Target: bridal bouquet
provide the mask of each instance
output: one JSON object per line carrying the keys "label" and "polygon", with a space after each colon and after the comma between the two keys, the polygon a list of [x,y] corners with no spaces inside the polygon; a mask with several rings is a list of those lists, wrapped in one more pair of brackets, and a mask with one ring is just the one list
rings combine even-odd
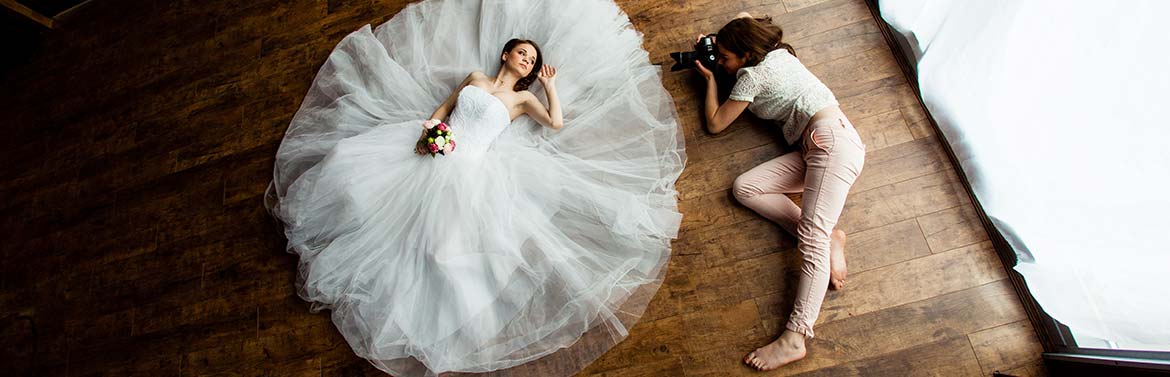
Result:
{"label": "bridal bouquet", "polygon": [[421,152],[428,152],[432,157],[438,154],[447,155],[455,150],[456,144],[448,125],[443,122],[436,119],[431,119],[424,122],[424,131],[416,147]]}

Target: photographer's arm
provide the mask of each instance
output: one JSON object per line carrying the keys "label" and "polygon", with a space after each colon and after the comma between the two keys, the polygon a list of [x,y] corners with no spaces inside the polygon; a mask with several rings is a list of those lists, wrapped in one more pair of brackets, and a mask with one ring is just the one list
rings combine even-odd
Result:
{"label": "photographer's arm", "polygon": [[706,127],[709,133],[716,134],[721,132],[727,128],[748,106],[749,102],[742,101],[730,100],[721,105],[718,102],[718,93],[717,84],[712,72],[700,64],[696,60],[696,67],[705,79],[707,87],[704,102],[704,112],[706,123]]}

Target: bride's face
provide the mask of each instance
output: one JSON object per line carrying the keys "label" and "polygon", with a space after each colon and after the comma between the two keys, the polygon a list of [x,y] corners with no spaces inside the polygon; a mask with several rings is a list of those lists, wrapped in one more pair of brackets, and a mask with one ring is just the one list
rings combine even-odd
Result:
{"label": "bride's face", "polygon": [[503,56],[504,65],[519,73],[522,77],[528,75],[532,70],[537,58],[537,53],[534,47],[526,43],[516,44],[514,48]]}

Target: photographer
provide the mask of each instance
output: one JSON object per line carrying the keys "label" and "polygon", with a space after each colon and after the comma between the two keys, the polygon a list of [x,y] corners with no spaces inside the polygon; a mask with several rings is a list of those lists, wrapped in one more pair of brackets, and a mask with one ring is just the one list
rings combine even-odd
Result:
{"label": "photographer", "polygon": [[[720,30],[715,38],[717,67],[737,77],[728,100],[720,106],[717,96],[717,85],[712,71],[695,60],[695,67],[706,80],[705,110],[706,126],[710,133],[720,133],[747,108],[758,117],[777,122],[787,142],[800,148],[764,163],[737,177],[732,188],[737,200],[796,236],[803,261],[793,311],[783,333],[773,342],[752,352],[743,361],[758,369],[771,370],[802,358],[806,355],[805,338],[814,336],[813,328],[829,284],[835,289],[843,288],[846,272],[844,249],[846,237],[844,232],[835,228],[851,186],[861,172],[864,162],[865,147],[853,126],[841,111],[832,92],[803,66],[790,46],[782,41],[782,31],[767,18],[753,18],[747,13],[741,13]],[[797,206],[786,193],[803,193],[802,206]]]}

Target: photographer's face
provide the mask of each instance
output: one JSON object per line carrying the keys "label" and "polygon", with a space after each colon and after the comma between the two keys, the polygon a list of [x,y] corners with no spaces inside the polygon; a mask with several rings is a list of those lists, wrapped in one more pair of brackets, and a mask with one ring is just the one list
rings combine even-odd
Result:
{"label": "photographer's face", "polygon": [[729,51],[721,46],[717,45],[717,56],[716,61],[717,65],[723,69],[726,73],[734,75],[738,70],[744,66],[745,62],[744,58]]}

